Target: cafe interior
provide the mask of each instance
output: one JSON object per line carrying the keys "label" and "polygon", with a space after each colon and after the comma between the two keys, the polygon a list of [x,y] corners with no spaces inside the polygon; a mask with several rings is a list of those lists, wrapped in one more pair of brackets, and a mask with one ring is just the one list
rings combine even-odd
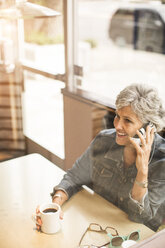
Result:
{"label": "cafe interior", "polygon": [[[92,223],[97,223],[103,227],[110,226],[116,228],[123,236],[140,229],[140,239],[134,247],[164,248],[165,232],[162,230],[156,233],[144,225],[130,221],[124,212],[111,204],[86,186],[66,203],[63,207],[64,217],[61,231],[53,235],[46,235],[35,230],[35,225],[31,218],[37,205],[46,201],[50,201],[50,193],[53,187],[58,184],[66,172],[87,148],[97,134],[102,130],[114,127],[113,122],[115,114],[115,98],[122,88],[132,83],[146,83],[156,87],[164,104],[165,88],[164,84],[165,72],[164,68],[165,60],[165,2],[160,0],[48,0],[0,0],[0,160],[0,194],[1,198],[0,211],[0,248],[22,248],[85,247],[113,247],[112,244],[105,245],[107,238],[96,245],[88,245],[78,246],[80,240],[87,227]],[[135,25],[135,12],[138,13],[138,21]],[[159,134],[165,138],[165,129]]]}

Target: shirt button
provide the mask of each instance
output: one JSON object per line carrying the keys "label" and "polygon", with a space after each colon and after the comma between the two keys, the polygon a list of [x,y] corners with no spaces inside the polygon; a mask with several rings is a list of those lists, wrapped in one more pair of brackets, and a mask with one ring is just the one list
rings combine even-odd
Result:
{"label": "shirt button", "polygon": [[123,197],[120,197],[120,201],[122,202],[123,201]]}

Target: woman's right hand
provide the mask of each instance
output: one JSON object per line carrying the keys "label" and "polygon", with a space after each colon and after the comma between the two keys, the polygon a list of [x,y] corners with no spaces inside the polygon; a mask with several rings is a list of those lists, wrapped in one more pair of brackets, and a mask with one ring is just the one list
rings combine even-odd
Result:
{"label": "woman's right hand", "polygon": [[[64,191],[60,190],[58,190],[54,196],[52,200],[52,202],[57,204],[61,206],[62,206],[64,202],[68,199],[68,197]],[[39,232],[41,229],[42,221],[40,217],[41,216],[37,216],[36,221],[37,219],[36,227]],[[41,207],[39,206],[37,206],[36,210],[36,214],[39,214],[40,212],[39,208]],[[62,210],[61,209],[60,218],[62,221],[64,214]]]}
{"label": "woman's right hand", "polygon": [[[42,222],[41,218],[39,217],[41,216],[37,216],[36,219],[36,228],[39,232],[41,230]],[[64,215],[62,210],[61,209],[60,216],[61,221],[63,219],[63,215]],[[39,206],[37,206],[36,210],[36,214],[39,214],[40,213]]]}
{"label": "woman's right hand", "polygon": [[[36,228],[39,232],[41,229],[42,221],[40,217],[41,216],[37,216],[36,219]],[[57,197],[55,197],[52,202],[55,203],[56,203],[61,206],[62,205],[59,198]],[[36,210],[36,214],[38,215],[40,212],[40,206],[37,206]],[[62,220],[64,215],[63,211],[61,209],[60,216],[61,221]]]}
{"label": "woman's right hand", "polygon": [[[61,221],[62,220],[64,216],[64,214],[62,210],[61,209],[60,216]],[[60,205],[58,200],[57,199],[56,197],[52,202],[57,204]]]}
{"label": "woman's right hand", "polygon": [[[60,190],[56,191],[56,192],[52,199],[52,202],[57,204],[61,206],[62,206],[64,202],[68,200],[68,197],[66,193],[62,190]],[[64,215],[62,209],[60,215],[60,219],[64,219],[63,218]]]}
{"label": "woman's right hand", "polygon": [[[37,221],[36,226],[36,228],[39,232],[41,229],[42,222],[40,216],[37,216],[36,219],[36,223]],[[41,206],[37,206],[36,210],[36,214],[39,214],[40,212],[39,207]],[[38,224],[37,225],[37,223],[38,223]]]}

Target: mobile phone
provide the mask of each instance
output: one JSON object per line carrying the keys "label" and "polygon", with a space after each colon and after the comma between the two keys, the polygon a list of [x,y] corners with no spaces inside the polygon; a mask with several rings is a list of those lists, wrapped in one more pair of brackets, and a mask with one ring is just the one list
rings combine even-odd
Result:
{"label": "mobile phone", "polygon": [[[149,124],[152,129],[154,126],[155,132],[156,130],[156,129],[154,125],[154,124],[150,122],[150,123],[143,124],[145,125],[140,129],[139,128],[139,132],[144,136],[145,139],[146,137],[146,128]],[[141,141],[138,135],[136,134],[137,135],[133,136],[133,140],[138,144],[141,145]]]}

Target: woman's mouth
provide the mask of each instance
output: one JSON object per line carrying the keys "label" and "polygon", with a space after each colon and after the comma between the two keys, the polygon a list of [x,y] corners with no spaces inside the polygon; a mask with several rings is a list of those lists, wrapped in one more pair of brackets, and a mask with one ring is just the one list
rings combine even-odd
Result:
{"label": "woman's mouth", "polygon": [[116,135],[116,143],[120,145],[126,145],[127,142],[128,144],[128,134],[124,132],[118,132],[117,130]]}
{"label": "woman's mouth", "polygon": [[117,136],[120,138],[123,138],[127,136],[127,135],[128,134],[124,133],[117,132]]}

